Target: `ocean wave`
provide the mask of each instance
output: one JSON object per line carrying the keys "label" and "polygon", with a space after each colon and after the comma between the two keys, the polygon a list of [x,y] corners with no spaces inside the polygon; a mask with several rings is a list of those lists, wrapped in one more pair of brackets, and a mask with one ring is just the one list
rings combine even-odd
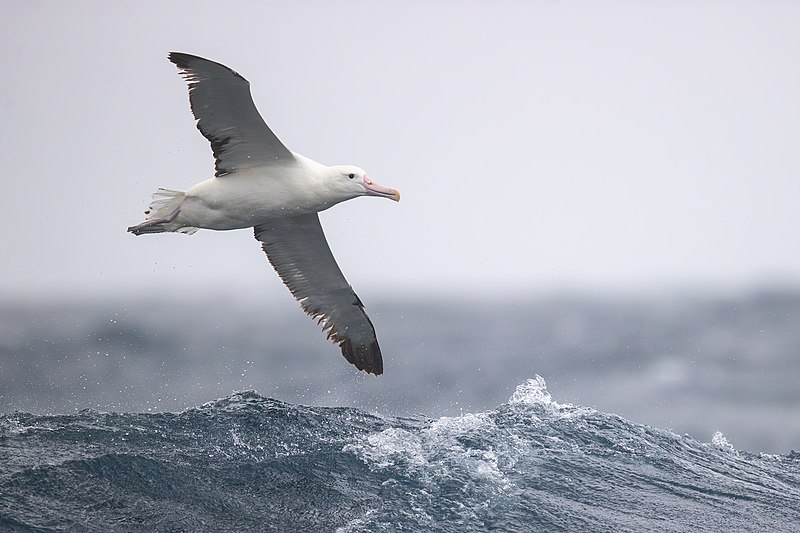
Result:
{"label": "ocean wave", "polygon": [[580,406],[553,401],[540,375],[519,385],[507,402],[492,410],[453,417],[385,417],[350,408],[310,407],[289,404],[245,391],[178,413],[139,414],[84,411],[70,415],[46,416],[18,413],[0,416],[0,530],[97,531],[576,531],[792,531],[800,522],[800,456],[753,454],[735,449],[720,432],[707,443]]}

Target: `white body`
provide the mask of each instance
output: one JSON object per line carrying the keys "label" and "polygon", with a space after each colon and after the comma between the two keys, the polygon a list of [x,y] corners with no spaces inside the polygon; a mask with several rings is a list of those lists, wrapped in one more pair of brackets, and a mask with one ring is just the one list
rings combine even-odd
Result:
{"label": "white body", "polygon": [[220,178],[215,177],[196,184],[188,190],[178,208],[178,214],[172,221],[163,225],[166,231],[175,231],[185,227],[218,230],[228,230],[252,227],[274,218],[282,218],[322,211],[340,202],[353,197],[352,191],[339,191],[339,187],[331,186],[337,182],[328,176],[342,173],[335,167],[328,167],[296,153],[296,165],[261,166],[249,169],[243,169]]}

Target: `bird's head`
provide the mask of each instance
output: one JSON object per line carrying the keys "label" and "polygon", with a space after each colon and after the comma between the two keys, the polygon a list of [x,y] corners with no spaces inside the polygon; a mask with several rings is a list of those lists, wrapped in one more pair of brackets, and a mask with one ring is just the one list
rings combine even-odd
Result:
{"label": "bird's head", "polygon": [[358,167],[350,165],[339,165],[331,167],[331,174],[328,182],[328,186],[346,199],[353,198],[359,196],[375,196],[388,198],[398,202],[400,199],[400,193],[395,189],[384,187],[376,183],[370,178],[366,174],[364,170]]}

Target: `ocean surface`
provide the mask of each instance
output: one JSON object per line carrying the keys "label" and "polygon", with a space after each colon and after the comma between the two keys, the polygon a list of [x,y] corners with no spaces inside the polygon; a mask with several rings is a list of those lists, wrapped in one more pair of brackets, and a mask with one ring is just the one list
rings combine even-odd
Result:
{"label": "ocean surface", "polygon": [[46,416],[17,413],[0,417],[0,531],[443,531],[797,531],[800,526],[800,454],[770,455],[738,451],[719,433],[706,443],[589,408],[553,402],[542,377],[536,376],[520,384],[508,400],[492,410],[439,418],[378,416],[353,408],[307,407],[289,404],[245,391],[179,413],[119,414],[86,410],[75,414]]}
{"label": "ocean surface", "polygon": [[185,295],[78,297],[72,299],[4,300],[0,294],[0,412],[74,413],[87,408],[111,412],[178,412],[245,389],[292,404],[352,407],[380,415],[401,416],[420,414],[433,418],[490,410],[507,400],[522,380],[537,374],[546,377],[551,393],[561,401],[582,405],[708,442],[716,431],[722,431],[737,449],[781,454],[800,449],[800,291],[764,290],[707,296],[677,294],[632,298],[577,295],[484,297],[470,300],[459,295],[415,297],[366,303],[384,352],[385,372],[379,379],[354,370],[280,285],[273,295],[208,295],[188,301]]}
{"label": "ocean surface", "polygon": [[266,298],[108,296],[102,299],[0,300],[0,531],[800,531],[800,305],[800,292],[762,290],[725,295],[666,295],[632,298],[566,295],[470,300],[454,297],[366,302],[385,354],[385,374],[377,379],[349,366],[287,294]]}

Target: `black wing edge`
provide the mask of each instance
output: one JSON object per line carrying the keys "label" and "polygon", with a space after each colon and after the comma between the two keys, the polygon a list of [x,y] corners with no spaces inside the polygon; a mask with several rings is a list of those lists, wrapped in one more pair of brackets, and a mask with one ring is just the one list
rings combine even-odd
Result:
{"label": "black wing edge", "polygon": [[192,70],[191,62],[195,60],[203,61],[215,64],[222,68],[223,68],[242,80],[249,85],[249,81],[247,80],[237,72],[224,64],[198,56],[181,52],[171,51],[168,55],[168,59],[186,74],[188,75],[188,71]]}
{"label": "black wing edge", "polygon": [[327,336],[338,343],[344,357],[349,362],[358,368],[358,369],[377,376],[383,374],[383,363],[381,351],[374,330],[374,326],[364,310],[365,309],[356,295],[356,301],[352,304],[358,306],[360,311],[364,316],[372,331],[372,339],[368,344],[354,343],[351,338],[341,335],[332,328]]}

